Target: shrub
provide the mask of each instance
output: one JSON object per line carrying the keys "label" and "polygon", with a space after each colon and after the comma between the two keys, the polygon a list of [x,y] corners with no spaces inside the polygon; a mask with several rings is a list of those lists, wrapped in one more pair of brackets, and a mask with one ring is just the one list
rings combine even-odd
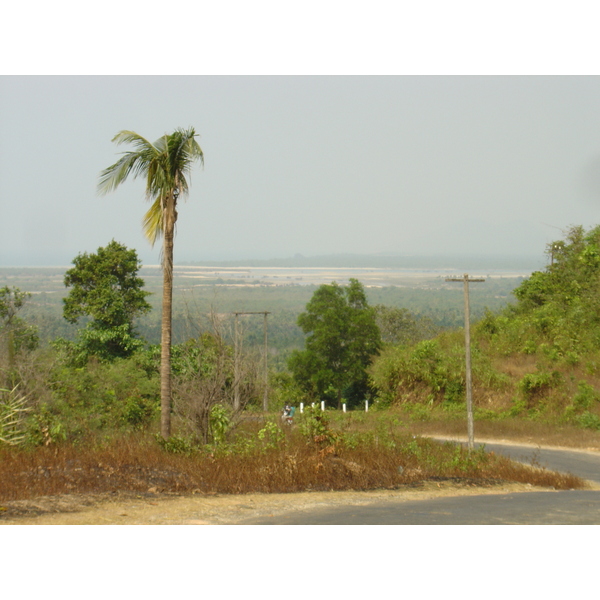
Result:
{"label": "shrub", "polygon": [[598,415],[585,411],[584,413],[577,417],[576,421],[578,425],[582,427],[587,429],[600,430],[600,418]]}
{"label": "shrub", "polygon": [[110,364],[91,360],[83,367],[75,367],[68,364],[58,364],[51,374],[52,395],[35,408],[31,424],[31,441],[44,444],[62,439],[71,440],[83,439],[103,431],[111,431],[138,429],[148,426],[158,414],[160,404],[159,395],[159,381],[157,375],[148,376],[145,371],[139,368],[136,359],[118,359]]}
{"label": "shrub", "polygon": [[173,454],[180,454],[190,456],[198,450],[198,447],[191,439],[178,436],[171,436],[166,439],[159,434],[155,434],[155,439],[161,448],[166,452]]}
{"label": "shrub", "polygon": [[546,394],[548,390],[559,385],[563,379],[561,375],[557,370],[550,373],[546,372],[530,373],[525,375],[517,385],[529,408],[533,401]]}
{"label": "shrub", "polygon": [[300,431],[308,440],[311,443],[319,445],[330,446],[337,442],[340,438],[339,434],[331,429],[328,417],[325,412],[321,411],[319,407],[312,407],[308,406],[305,410],[300,421]]}
{"label": "shrub", "polygon": [[593,406],[596,402],[600,401],[600,394],[590,385],[584,381],[580,381],[578,384],[578,392],[573,398],[573,405],[576,410],[586,410]]}

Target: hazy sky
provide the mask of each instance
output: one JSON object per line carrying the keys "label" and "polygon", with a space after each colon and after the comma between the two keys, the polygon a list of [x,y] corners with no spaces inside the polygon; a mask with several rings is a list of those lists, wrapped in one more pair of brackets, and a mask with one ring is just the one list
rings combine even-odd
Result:
{"label": "hazy sky", "polygon": [[102,198],[95,193],[99,171],[115,162],[123,149],[110,141],[122,129],[132,129],[152,141],[177,127],[195,126],[205,157],[205,167],[193,170],[189,200],[180,205],[174,261],[284,257],[336,253],[414,253],[543,254],[546,243],[562,237],[561,230],[575,223],[589,227],[600,223],[600,76],[1,76],[0,81],[0,265],[69,264],[78,252],[94,250],[114,239],[136,249],[145,264],[158,262],[159,248],[151,249],[140,231],[146,206],[143,180],[129,180],[116,192]]}

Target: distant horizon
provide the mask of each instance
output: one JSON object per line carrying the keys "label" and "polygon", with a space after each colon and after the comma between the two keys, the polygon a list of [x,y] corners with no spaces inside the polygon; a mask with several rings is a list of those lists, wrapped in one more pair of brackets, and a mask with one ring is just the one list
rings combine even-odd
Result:
{"label": "distant horizon", "polygon": [[[495,254],[439,253],[425,254],[421,253],[407,254],[385,252],[377,253],[355,253],[341,252],[337,253],[307,255],[299,253],[289,256],[262,258],[237,257],[229,259],[225,256],[202,259],[176,259],[174,265],[179,267],[192,266],[207,266],[230,267],[240,266],[255,267],[286,267],[325,268],[329,267],[346,268],[385,268],[428,269],[435,268],[504,269],[537,270],[545,267],[549,261],[545,254]],[[70,261],[13,263],[0,264],[0,268],[71,268],[75,255]],[[161,266],[155,255],[148,261],[140,257],[143,267],[149,268]]]}

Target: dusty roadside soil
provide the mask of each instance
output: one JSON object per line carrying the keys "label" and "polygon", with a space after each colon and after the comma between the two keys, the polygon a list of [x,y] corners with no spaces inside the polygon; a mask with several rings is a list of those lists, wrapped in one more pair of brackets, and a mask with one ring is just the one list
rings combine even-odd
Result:
{"label": "dusty roadside soil", "polygon": [[493,494],[542,490],[527,484],[487,484],[479,485],[475,482],[429,481],[422,484],[395,490],[381,490],[365,492],[311,492],[286,494],[217,495],[213,496],[195,495],[180,496],[161,494],[70,495],[38,498],[33,500],[6,502],[0,505],[0,525],[89,525],[112,524],[135,525],[210,525],[235,524],[250,518],[342,505],[360,505],[372,502],[390,500],[402,501],[423,500],[436,497]]}

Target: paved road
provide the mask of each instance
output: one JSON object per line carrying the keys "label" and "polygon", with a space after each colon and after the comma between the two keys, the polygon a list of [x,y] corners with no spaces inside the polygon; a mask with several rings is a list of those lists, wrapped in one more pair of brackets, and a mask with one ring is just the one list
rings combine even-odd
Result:
{"label": "paved road", "polygon": [[486,450],[507,456],[514,460],[528,464],[532,464],[533,459],[538,466],[555,471],[574,474],[584,479],[600,483],[600,453],[564,450],[496,443],[484,443]]}
{"label": "paved road", "polygon": [[[538,524],[553,525],[600,524],[600,491],[572,490],[573,491],[538,492],[460,497],[452,497],[410,502],[382,502],[369,505],[291,513],[274,517],[246,520],[243,524],[354,525],[402,525],[439,525]],[[515,460],[531,464],[532,458],[540,466],[559,471],[572,473],[589,480],[600,483],[600,455],[582,452],[485,443],[487,450],[508,455]]]}

